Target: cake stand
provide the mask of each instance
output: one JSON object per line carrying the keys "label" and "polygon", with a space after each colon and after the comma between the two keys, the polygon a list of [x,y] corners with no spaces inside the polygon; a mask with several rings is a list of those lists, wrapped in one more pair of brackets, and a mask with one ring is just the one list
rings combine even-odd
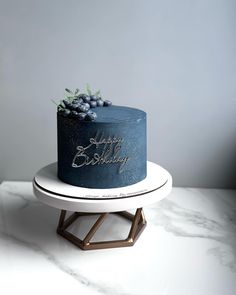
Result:
{"label": "cake stand", "polygon": [[[133,185],[118,188],[106,189],[95,189],[79,187],[67,184],[59,180],[57,176],[57,163],[53,163],[43,168],[37,172],[33,181],[33,187],[36,197],[42,202],[50,206],[57,208],[61,210],[59,221],[57,229],[57,233],[77,246],[84,250],[99,249],[132,246],[136,241],[146,226],[146,222],[142,207],[161,200],[167,196],[171,192],[172,186],[172,178],[168,171],[157,164],[147,161],[147,177],[143,180]],[[130,230],[127,238],[123,240],[100,241],[96,242],[91,241],[94,235],[105,219],[111,213],[117,214],[127,219],[131,222]],[[66,229],[79,218],[86,215],[97,214],[100,215],[95,223],[86,235],[84,239],[79,238]],[[131,214],[125,210],[136,209],[135,214]],[[74,211],[71,215],[66,218],[67,211]]]}

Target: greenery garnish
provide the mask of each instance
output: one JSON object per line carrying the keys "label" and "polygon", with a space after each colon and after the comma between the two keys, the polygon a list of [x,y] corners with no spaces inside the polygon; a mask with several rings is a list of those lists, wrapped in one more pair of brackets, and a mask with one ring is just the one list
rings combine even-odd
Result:
{"label": "greenery garnish", "polygon": [[71,94],[73,94],[73,93],[70,89],[66,88],[65,87],[65,91]]}
{"label": "greenery garnish", "polygon": [[59,103],[53,100],[51,101],[57,105],[57,111],[60,116],[72,118],[84,121],[94,121],[97,117],[96,111],[91,110],[100,107],[107,107],[112,105],[111,101],[102,99],[100,90],[93,93],[88,83],[86,86],[86,92],[79,93],[81,91],[77,88],[73,91],[65,87],[65,95],[64,99],[59,101]]}
{"label": "greenery garnish", "polygon": [[99,94],[101,94],[100,90],[96,91],[98,92],[94,92],[96,93],[94,95],[97,97],[102,95]]}
{"label": "greenery garnish", "polygon": [[[85,93],[80,93],[80,90],[77,88],[73,91],[67,88],[65,88],[65,95],[64,100],[60,100],[60,103],[55,102],[57,101],[52,100],[53,103],[56,104],[59,110],[65,108],[66,108],[64,101],[67,101],[68,103],[72,103],[73,101],[79,97],[79,95],[83,94]],[[101,92],[100,90],[96,91],[93,95],[93,93],[88,83],[86,86],[87,95],[88,94],[90,96],[100,97],[101,99]]]}
{"label": "greenery garnish", "polygon": [[[63,110],[65,107],[64,103],[62,102],[64,101],[60,101],[60,104],[59,104],[55,101],[52,99],[51,100],[52,102],[57,105],[58,109],[59,110]],[[63,103],[63,104],[62,105],[62,103]]]}
{"label": "greenery garnish", "polygon": [[92,94],[91,88],[90,88],[89,84],[86,84],[86,89],[89,96],[93,95]]}

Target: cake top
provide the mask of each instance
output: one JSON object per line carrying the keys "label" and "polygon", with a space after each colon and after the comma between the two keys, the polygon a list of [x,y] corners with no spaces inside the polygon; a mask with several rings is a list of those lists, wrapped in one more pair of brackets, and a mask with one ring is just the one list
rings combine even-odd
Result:
{"label": "cake top", "polygon": [[113,105],[108,108],[110,109],[104,108],[96,108],[97,117],[96,122],[103,123],[123,123],[126,121],[128,122],[133,121],[137,121],[137,122],[144,118],[145,118],[146,114],[144,111],[134,108],[123,106],[117,106]]}
{"label": "cake top", "polygon": [[[67,88],[64,90],[66,91],[65,98],[58,104],[54,101],[53,101],[57,106],[57,110],[59,115],[66,117],[77,119],[81,121],[93,121],[97,119],[97,109],[95,112],[95,109],[106,107],[108,107],[112,105],[111,101],[105,100],[101,97],[101,93],[102,92],[98,91],[93,94],[90,88],[87,84],[87,93],[80,93],[79,88],[73,91]],[[94,109],[94,111],[91,110]]]}

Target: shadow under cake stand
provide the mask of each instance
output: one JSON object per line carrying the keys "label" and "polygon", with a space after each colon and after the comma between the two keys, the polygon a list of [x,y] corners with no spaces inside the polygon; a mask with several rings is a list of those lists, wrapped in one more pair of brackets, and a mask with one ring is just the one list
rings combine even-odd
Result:
{"label": "shadow under cake stand", "polygon": [[[84,250],[99,249],[132,246],[136,241],[146,226],[146,222],[142,206],[151,204],[161,200],[167,196],[171,191],[172,187],[172,178],[168,171],[157,164],[147,161],[147,177],[143,180],[133,185],[118,188],[106,189],[95,189],[79,187],[67,184],[58,179],[57,174],[57,163],[53,163],[41,169],[36,175],[33,182],[34,193],[40,201],[50,206],[61,209],[61,212],[57,229],[57,233],[77,246]],[[91,241],[94,235],[105,219],[111,213],[117,214],[127,219],[131,222],[130,230],[127,238],[123,240],[100,241],[96,242]],[[88,232],[83,240],[71,233],[66,229],[81,216],[100,214],[98,219]],[[66,218],[66,211],[73,211],[74,213]],[[125,210],[137,209],[134,215]]]}

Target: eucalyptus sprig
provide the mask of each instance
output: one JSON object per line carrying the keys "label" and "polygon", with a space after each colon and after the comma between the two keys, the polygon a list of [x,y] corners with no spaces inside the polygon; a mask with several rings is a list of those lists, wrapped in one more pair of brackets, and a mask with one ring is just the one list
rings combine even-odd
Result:
{"label": "eucalyptus sprig", "polygon": [[79,91],[80,91],[77,87],[74,92],[71,90],[67,88],[65,88],[66,93],[65,96],[65,100],[66,100],[71,103],[74,99],[78,97],[79,93]]}
{"label": "eucalyptus sprig", "polygon": [[55,102],[57,101],[52,100],[53,103],[57,105],[58,109],[58,110],[62,110],[66,108],[66,106],[64,102],[64,101],[68,101],[69,103],[73,102],[74,99],[78,97],[79,93],[79,89],[77,87],[76,90],[74,92],[71,90],[67,88],[65,88],[65,93],[66,91],[65,95],[64,100],[60,100],[60,103]]}
{"label": "eucalyptus sprig", "polygon": [[59,105],[56,101],[55,102],[52,98],[51,100],[52,102],[57,105],[59,111],[65,109],[65,105],[63,101],[60,101]]}
{"label": "eucalyptus sprig", "polygon": [[98,96],[101,97],[101,91],[99,90],[94,94],[97,98]]}
{"label": "eucalyptus sprig", "polygon": [[89,96],[93,95],[92,94],[91,88],[90,88],[89,84],[86,84],[86,89]]}

